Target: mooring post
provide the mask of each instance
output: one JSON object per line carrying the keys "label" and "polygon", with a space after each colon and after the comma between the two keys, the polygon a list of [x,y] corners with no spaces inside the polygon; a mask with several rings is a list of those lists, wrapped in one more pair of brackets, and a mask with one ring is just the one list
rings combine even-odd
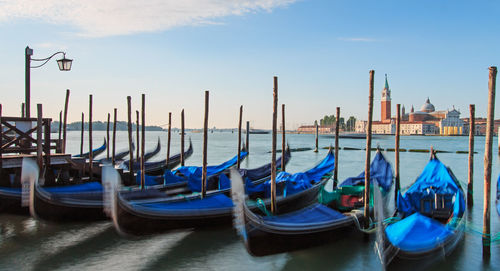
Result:
{"label": "mooring post", "polygon": [[61,143],[62,135],[62,111],[61,109],[59,116],[59,120],[58,137],[58,142],[57,144],[59,147],[57,151],[57,152],[61,152],[61,148],[62,142]]}
{"label": "mooring post", "polygon": [[184,109],[182,109],[181,114],[181,154],[181,166],[184,166],[184,158],[185,160],[184,153],[184,133],[185,135],[184,129],[185,131],[184,122]]}
{"label": "mooring post", "polygon": [[319,122],[315,121],[315,148],[314,152],[318,152],[319,147],[318,146],[319,129],[318,123]]}
{"label": "mooring post", "polygon": [[468,207],[472,207],[473,205],[473,175],[474,153],[474,147],[475,125],[475,106],[474,104],[470,104],[469,109],[470,109],[469,130],[469,144],[468,167],[468,174],[467,197],[467,203]]}
{"label": "mooring post", "polygon": [[249,121],[246,121],[246,151],[249,152],[249,133],[250,135],[249,129],[249,125],[250,127]]}
{"label": "mooring post", "polygon": [[237,169],[240,169],[241,157],[240,153],[241,151],[241,131],[242,121],[243,107],[241,104],[239,114],[238,134],[238,142],[237,165]]}
{"label": "mooring post", "polygon": [[274,76],[273,99],[272,134],[272,150],[271,173],[271,212],[275,215],[277,211],[276,200],[276,152],[277,130],[277,120],[278,88],[278,77]]}
{"label": "mooring post", "polygon": [[493,66],[489,68],[489,85],[488,105],[487,118],[486,133],[485,146],[484,169],[484,185],[483,230],[483,237],[482,241],[483,245],[483,258],[488,259],[490,258],[490,248],[491,244],[490,227],[490,213],[491,191],[491,177],[492,155],[492,146],[494,127],[494,119],[495,99],[496,83],[497,67]]}
{"label": "mooring post", "polygon": [[[113,127],[112,144],[112,165],[114,165],[116,161],[115,159],[116,149],[116,134],[117,116],[117,108],[114,108],[114,118]],[[109,150],[109,146],[108,144],[108,148]],[[108,143],[109,145],[109,140]]]}
{"label": "mooring post", "polygon": [[399,160],[400,139],[400,134],[401,112],[401,105],[397,103],[396,108],[397,113],[396,117],[396,121],[395,142],[395,192],[394,194],[395,206],[397,203],[398,192],[400,191],[400,175],[399,166],[400,158]]}
{"label": "mooring post", "polygon": [[50,129],[51,125],[51,119],[46,119],[46,121],[44,127],[44,136],[43,151],[45,154],[45,163],[46,167],[50,167],[51,161],[50,147],[51,143],[50,144],[51,137],[51,133]]}
{"label": "mooring post", "polygon": [[22,103],[21,106],[21,117],[24,118],[25,116],[25,103]]}
{"label": "mooring post", "polygon": [[37,159],[38,165],[40,169],[40,175],[43,171],[43,161],[42,144],[43,146],[42,139],[42,104],[37,104],[37,153]]}
{"label": "mooring post", "polygon": [[281,169],[283,172],[286,171],[285,159],[286,143],[286,136],[285,117],[285,104],[282,104],[282,144],[281,163]]}
{"label": "mooring post", "polygon": [[[129,184],[135,183],[134,182],[134,171],[133,166],[134,162],[133,155],[133,146],[132,139],[133,135],[132,128],[132,117],[131,100],[131,96],[127,96],[127,105],[128,125],[128,136],[129,156]],[[136,147],[139,148],[139,146]]]}
{"label": "mooring post", "polygon": [[[3,133],[2,116],[2,104],[0,104],[0,142],[4,141],[3,140]],[[1,146],[0,147],[0,177],[2,172],[3,166],[3,158],[2,156],[3,152]],[[2,145],[1,143],[0,145]]]}
{"label": "mooring post", "polygon": [[136,157],[136,162],[139,163],[140,159],[140,150],[141,146],[140,141],[140,135],[139,131],[140,127],[139,112],[140,111],[136,110],[136,135],[137,139],[136,140],[137,144]]}
{"label": "mooring post", "polygon": [[340,107],[336,107],[336,118],[335,137],[335,142],[334,163],[335,161],[334,169],[333,188],[335,188],[337,184],[338,180],[338,164],[339,156],[338,158],[339,144],[339,139],[340,121],[339,123],[340,115]]}
{"label": "mooring post", "polygon": [[202,179],[202,185],[201,189],[202,193],[202,198],[204,198],[206,194],[206,188],[207,166],[207,149],[208,125],[209,103],[209,91],[205,91],[205,103],[204,124],[203,144],[203,148]]}
{"label": "mooring post", "polygon": [[368,113],[368,117],[366,135],[366,148],[365,171],[365,180],[364,203],[364,224],[365,228],[368,228],[370,223],[369,220],[370,210],[370,175],[371,153],[371,138],[372,128],[373,106],[373,102],[374,80],[374,75],[375,71],[370,69],[369,76],[370,74],[369,83],[369,94]]}
{"label": "mooring post", "polygon": [[92,95],[89,95],[89,180],[92,181],[93,177],[93,154],[92,149],[93,151],[92,142],[93,144],[92,133],[92,106],[93,104]]}
{"label": "mooring post", "polygon": [[144,165],[145,145],[145,125],[146,127],[145,118],[145,94],[142,94],[142,100],[141,125],[142,123],[141,132],[141,157],[140,161],[141,177],[141,190],[145,190],[145,169]]}
{"label": "mooring post", "polygon": [[[84,114],[82,111],[81,118],[81,137],[80,152],[80,156],[84,155],[83,154],[84,137]],[[63,153],[65,153],[64,151]]]}
{"label": "mooring post", "polygon": [[[106,138],[107,146],[106,150],[107,152],[106,159],[109,160],[110,158],[110,125],[110,113],[108,113],[107,116],[107,121]],[[114,166],[114,161],[113,164]]]}
{"label": "mooring post", "polygon": [[168,125],[168,130],[167,147],[167,153],[166,162],[167,170],[169,167],[170,152],[171,136],[171,122],[172,112],[169,112]]}
{"label": "mooring post", "polygon": [[70,95],[70,91],[68,88],[66,91],[65,103],[64,110],[64,117],[63,136],[63,147],[62,149],[63,153],[66,153],[66,144],[67,140],[66,136],[67,126],[67,120],[69,101]]}

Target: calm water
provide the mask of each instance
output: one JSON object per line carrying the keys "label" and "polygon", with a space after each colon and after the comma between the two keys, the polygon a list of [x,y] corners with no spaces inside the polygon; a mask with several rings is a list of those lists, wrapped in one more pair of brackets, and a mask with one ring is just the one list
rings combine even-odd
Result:
{"label": "calm water", "polygon": [[[109,222],[60,224],[37,221],[29,217],[0,214],[0,270],[7,270],[93,270],[97,269],[106,270],[319,270],[324,269],[347,270],[377,270],[381,268],[373,249],[373,240],[365,241],[356,233],[328,245],[302,251],[258,258],[248,255],[243,244],[232,229],[196,231],[183,231],[138,238],[124,238],[118,235]],[[492,247],[490,263],[482,263],[481,235],[467,233],[464,239],[451,256],[425,269],[436,270],[500,270],[500,246]],[[476,205],[469,213],[469,226],[482,229],[484,136],[476,139],[474,200]],[[452,151],[468,149],[468,137],[416,137],[402,137],[401,147],[427,149],[432,145],[435,149]],[[237,147],[237,134],[215,132],[209,135],[208,160],[210,165],[220,163],[235,155]],[[429,153],[412,153],[404,152],[400,154],[401,164],[401,181],[403,187],[409,185],[419,174],[429,159]],[[251,168],[270,162],[270,135],[250,135],[250,156],[242,163],[242,167]],[[341,151],[339,153],[339,179],[358,174],[364,169],[364,151]],[[316,153],[312,151],[294,152],[287,168],[290,173],[310,168],[325,156],[326,149]],[[451,168],[460,181],[467,183],[467,154],[441,153],[437,156]],[[186,161],[186,165],[201,165],[202,134],[188,133],[193,142],[194,154]],[[287,139],[292,148],[314,147],[314,135],[289,135]],[[497,141],[495,137],[494,146],[492,197],[492,208],[500,166],[496,151]],[[80,147],[79,132],[69,132],[68,152],[77,153]],[[166,132],[148,132],[146,150],[154,148],[157,136],[166,144]],[[373,146],[379,145],[383,148],[393,148],[394,137],[384,136],[373,139]],[[340,146],[364,148],[365,140],[340,139]],[[491,229],[493,233],[500,232],[500,220],[494,208],[491,215]],[[127,148],[127,137],[125,132],[118,132],[117,152]],[[180,136],[176,133],[172,140],[173,153],[179,153]],[[94,147],[101,144],[106,132],[94,132]],[[320,137],[320,147],[325,147],[333,143],[333,138]],[[160,160],[166,156],[166,147],[155,159]],[[389,151],[385,156],[393,163],[394,153]],[[397,266],[398,269],[414,269],[421,266]],[[84,149],[89,149],[86,142]]]}

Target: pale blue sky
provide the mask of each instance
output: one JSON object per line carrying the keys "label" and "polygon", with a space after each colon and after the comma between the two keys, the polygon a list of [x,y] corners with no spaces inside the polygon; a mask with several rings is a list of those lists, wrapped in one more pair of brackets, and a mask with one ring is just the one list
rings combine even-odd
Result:
{"label": "pale blue sky", "polygon": [[272,112],[272,76],[279,76],[279,102],[287,105],[287,126],[291,128],[310,123],[326,114],[334,114],[336,106],[341,106],[342,115],[367,119],[368,70],[375,69],[375,120],[380,118],[380,92],[383,87],[384,73],[388,74],[394,112],[396,103],[404,104],[409,109],[412,104],[418,109],[428,96],[437,109],[459,108],[463,117],[468,117],[468,104],[475,103],[477,115],[486,116],[488,66],[500,64],[500,1],[388,1],[287,0],[225,1],[203,0],[177,1],[64,1],[54,0],[37,2],[20,0],[16,1],[0,1],[0,89],[4,115],[19,115],[20,105],[24,100],[24,49],[27,44],[34,49],[34,58],[42,58],[62,49],[74,60],[72,72],[59,72],[54,59],[41,69],[32,69],[32,113],[36,103],[43,103],[45,115],[57,119],[64,102],[65,88],[71,89],[69,120],[80,120],[81,111],[88,112],[88,94],[94,94],[94,117],[102,121],[117,106],[120,120],[126,120],[126,96],[131,95],[137,110],[141,93],[147,93],[147,123],[152,124],[166,124],[169,111],[173,112],[174,126],[179,126],[180,110],[185,107],[188,128],[202,127],[204,90],[210,90],[210,126],[237,127],[238,107],[244,104],[244,120],[249,120],[255,128],[270,128]]}

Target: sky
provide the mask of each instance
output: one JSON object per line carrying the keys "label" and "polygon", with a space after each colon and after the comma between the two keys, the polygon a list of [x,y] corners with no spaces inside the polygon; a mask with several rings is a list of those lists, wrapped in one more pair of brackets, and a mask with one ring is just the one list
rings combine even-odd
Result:
{"label": "sky", "polygon": [[[34,51],[33,58],[45,58],[58,51],[65,51],[67,57],[74,60],[72,70],[68,72],[59,72],[56,62],[57,56],[43,67],[31,70],[31,114],[36,115],[36,103],[43,103],[43,115],[57,120],[63,107],[66,88],[71,90],[68,118],[70,122],[80,120],[82,111],[87,117],[89,94],[93,95],[93,120],[103,120],[117,107],[119,120],[127,120],[126,96],[132,96],[133,110],[140,109],[141,94],[146,94],[146,124],[151,125],[166,125],[169,111],[173,113],[173,127],[180,127],[180,110],[185,109],[187,129],[203,127],[204,91],[210,90],[209,127],[237,128],[239,108],[243,104],[243,121],[250,121],[251,127],[270,129],[272,122],[272,106],[273,76],[278,76],[279,104],[286,104],[286,126],[291,129],[335,113],[335,108],[339,105],[343,117],[354,116],[359,119],[367,119],[369,70],[375,70],[374,120],[380,119],[380,99],[386,73],[391,87],[393,116],[398,103],[418,110],[428,97],[438,110],[459,109],[462,117],[468,117],[469,104],[476,104],[476,116],[485,116],[487,111],[488,67],[500,64],[500,2],[494,0],[460,1],[422,0],[418,1],[384,0],[375,1],[351,0],[153,0],[146,1],[110,0],[46,0],[42,1],[0,0],[0,100],[3,116],[19,116],[24,96],[24,48],[29,45]],[[500,106],[496,106],[496,117],[500,112]]]}

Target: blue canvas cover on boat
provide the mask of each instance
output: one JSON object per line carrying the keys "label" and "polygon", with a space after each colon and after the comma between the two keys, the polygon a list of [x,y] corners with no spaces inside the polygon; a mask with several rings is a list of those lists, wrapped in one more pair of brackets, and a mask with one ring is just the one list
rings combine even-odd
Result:
{"label": "blue canvas cover on boat", "polygon": [[165,202],[143,203],[133,203],[134,206],[139,207],[143,207],[151,209],[160,210],[198,210],[205,209],[228,208],[232,208],[233,204],[232,200],[227,196],[223,194],[217,194],[215,195],[206,196],[204,199],[199,198],[192,200],[185,200],[173,202]]}
{"label": "blue canvas cover on boat", "polygon": [[408,189],[404,195],[398,194],[397,207],[399,212],[403,213],[406,217],[416,212],[420,212],[422,207],[421,205],[422,199],[433,199],[435,194],[444,195],[451,197],[455,196],[455,200],[459,201],[458,205],[459,210],[458,215],[461,216],[465,209],[465,201],[463,193],[461,189],[450,172],[447,167],[436,158],[429,161],[422,173],[417,179],[413,185]]}
{"label": "blue canvas cover on boat", "polygon": [[386,235],[389,241],[395,246],[405,251],[411,251],[413,252],[429,250],[440,245],[453,233],[449,227],[433,219],[418,213],[415,213],[402,220],[388,226],[385,230]]}
{"label": "blue canvas cover on boat", "polygon": [[89,192],[98,192],[103,191],[103,188],[101,183],[97,182],[88,182],[86,183],[73,185],[55,186],[47,187],[43,187],[43,189],[51,193],[68,193]]}
{"label": "blue canvas cover on boat", "polygon": [[[322,177],[332,172],[335,164],[334,154],[330,151],[327,155],[318,165],[307,171],[293,174],[282,172],[278,173],[276,177],[276,183],[284,186],[284,190],[277,189],[277,195],[283,195],[285,196],[294,194],[307,189],[311,187],[315,184],[321,181]],[[247,194],[259,193],[264,192],[265,197],[270,197],[271,187],[271,181],[270,179],[265,182],[255,186],[251,181],[246,181],[245,186]]]}
{"label": "blue canvas cover on boat", "polygon": [[[145,175],[145,186],[152,186],[156,185],[163,184],[163,179],[165,179],[161,176],[155,176]],[[139,185],[141,184],[141,171],[138,171],[136,177],[136,184]]]}
{"label": "blue canvas cover on boat", "polygon": [[276,216],[263,216],[262,218],[267,222],[281,223],[294,224],[305,224],[326,222],[330,222],[335,221],[346,218],[346,216],[339,212],[321,204],[315,204],[311,206],[294,212]]}
{"label": "blue canvas cover on boat", "polygon": [[[393,184],[393,172],[391,164],[387,161],[381,152],[377,152],[377,153],[370,165],[370,181],[372,184],[374,180],[377,181],[378,185],[384,189],[384,191],[388,192]],[[356,177],[351,177],[342,182],[339,186],[347,186],[364,185],[365,179],[365,173],[364,171]]]}

